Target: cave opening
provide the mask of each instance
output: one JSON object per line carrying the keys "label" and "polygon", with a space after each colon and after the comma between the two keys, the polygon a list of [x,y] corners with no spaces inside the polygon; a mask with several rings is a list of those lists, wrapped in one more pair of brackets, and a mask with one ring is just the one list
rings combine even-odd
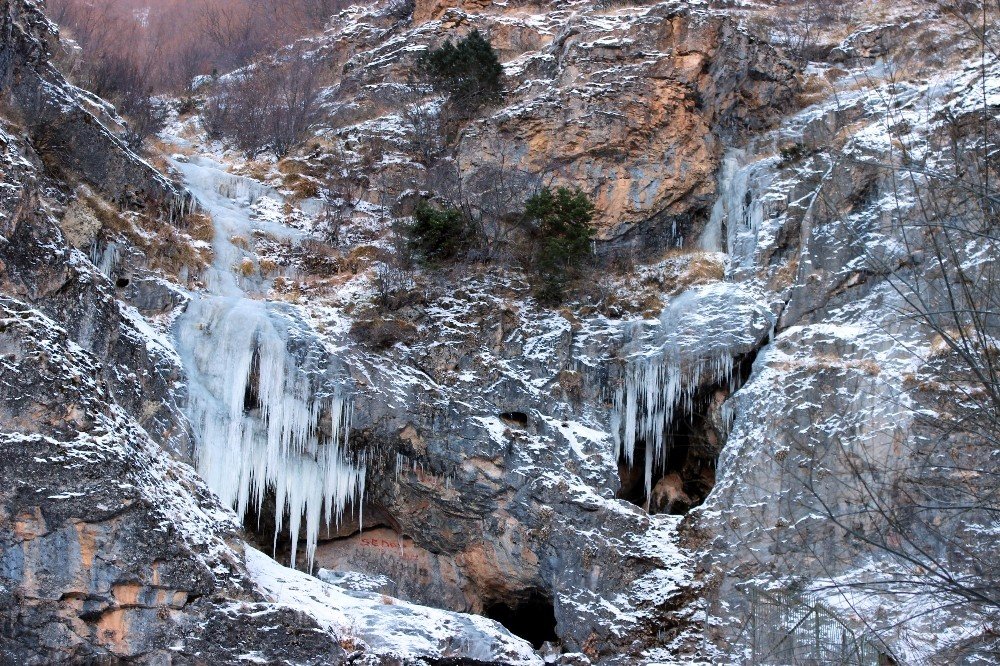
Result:
{"label": "cave opening", "polygon": [[644,462],[646,454],[646,445],[644,441],[638,440],[635,445],[635,451],[633,463],[629,464],[625,457],[624,452],[620,455],[618,462],[618,470],[620,482],[620,488],[617,494],[618,497],[638,506],[644,507],[646,503],[646,497],[644,479]]}
{"label": "cave opening", "polygon": [[500,623],[513,634],[522,638],[529,642],[538,650],[546,642],[557,642],[555,610],[552,600],[540,590],[532,589],[519,598],[493,602],[484,606],[483,615]]}
{"label": "cave opening", "polygon": [[[651,514],[683,515],[703,503],[715,485],[718,458],[725,444],[729,425],[722,406],[732,393],[726,382],[702,385],[694,394],[690,411],[677,409],[665,433],[666,454],[664,459],[652,461],[652,491],[647,495],[645,483],[647,442],[636,440],[633,461],[630,466],[622,454],[618,462],[620,485],[617,497],[641,507]],[[734,390],[738,390],[750,377],[756,351],[737,359],[733,366]]]}
{"label": "cave opening", "polygon": [[504,412],[499,415],[500,419],[512,425],[523,428],[527,426],[529,422],[529,418],[526,413],[517,411],[510,411],[508,412]]}
{"label": "cave opening", "polygon": [[258,410],[261,408],[259,388],[260,384],[260,359],[259,352],[255,350],[252,357],[249,374],[245,387],[243,403],[243,410],[245,414],[249,414]]}
{"label": "cave opening", "polygon": [[117,289],[122,289],[127,288],[130,284],[130,279],[123,277],[116,279],[115,285]]}
{"label": "cave opening", "polygon": [[665,438],[667,449],[665,459],[654,461],[652,468],[652,492],[647,496],[645,478],[647,443],[641,440],[636,442],[633,464],[629,465],[623,454],[618,463],[620,486],[617,497],[641,507],[653,514],[683,515],[703,502],[714,486],[716,463],[724,442],[719,421],[719,413],[726,394],[717,391],[706,400],[696,401],[692,414],[678,414],[670,424]]}

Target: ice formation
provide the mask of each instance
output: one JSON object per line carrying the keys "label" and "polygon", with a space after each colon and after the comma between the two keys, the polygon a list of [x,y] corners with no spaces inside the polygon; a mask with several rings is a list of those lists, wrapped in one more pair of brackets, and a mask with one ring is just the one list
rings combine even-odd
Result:
{"label": "ice formation", "polygon": [[120,259],[120,248],[118,243],[114,242],[110,242],[103,246],[96,243],[91,247],[90,258],[92,262],[104,276],[110,278],[116,269]]}
{"label": "ice formation", "polygon": [[[636,449],[639,442],[645,443],[644,470],[645,494],[648,499],[652,491],[654,470],[665,468],[672,443],[670,428],[676,417],[693,415],[697,388],[707,384],[727,387],[731,393],[739,388],[739,373],[734,372],[738,359],[756,348],[771,335],[776,318],[762,301],[749,290],[732,283],[719,283],[693,289],[674,299],[650,329],[629,331],[632,340],[626,344],[634,350],[627,359],[623,380],[615,395],[615,408],[612,426],[616,457],[623,458],[630,467],[636,464]],[[732,419],[732,409],[722,409],[724,422]]]}
{"label": "ice formation", "polygon": [[[255,299],[234,269],[243,258],[254,260],[252,253],[232,242],[233,237],[251,238],[254,230],[265,223],[250,220],[249,206],[259,197],[272,195],[264,186],[253,188],[207,160],[177,165],[215,225],[215,261],[205,277],[208,293],[194,293],[174,332],[189,380],[188,416],[195,430],[199,471],[214,492],[243,519],[247,511],[260,508],[269,490],[274,494],[276,514],[275,541],[282,530],[287,511],[293,567],[297,556],[300,529],[304,517],[306,550],[310,568],[322,524],[338,524],[348,504],[360,509],[366,472],[365,458],[348,453],[347,442],[351,418],[350,391],[342,368],[292,306]],[[294,237],[295,232],[272,222],[268,231]]]}
{"label": "ice formation", "polygon": [[676,416],[692,416],[694,409],[694,395],[703,381],[716,384],[725,384],[731,392],[738,388],[738,379],[733,372],[735,360],[732,355],[723,353],[713,358],[699,359],[690,364],[683,364],[676,349],[664,349],[662,353],[630,361],[626,368],[624,380],[615,397],[617,420],[613,425],[616,458],[623,458],[630,467],[635,464],[636,443],[641,441],[646,444],[644,467],[645,496],[649,498],[652,493],[654,469],[666,467],[671,445],[670,426]]}
{"label": "ice formation", "polygon": [[757,236],[768,213],[769,201],[756,193],[765,192],[776,176],[777,156],[749,162],[746,154],[743,150],[733,149],[724,158],[718,184],[719,196],[713,207],[710,219],[699,241],[699,249],[712,252],[727,252],[735,269],[750,261],[757,242]]}

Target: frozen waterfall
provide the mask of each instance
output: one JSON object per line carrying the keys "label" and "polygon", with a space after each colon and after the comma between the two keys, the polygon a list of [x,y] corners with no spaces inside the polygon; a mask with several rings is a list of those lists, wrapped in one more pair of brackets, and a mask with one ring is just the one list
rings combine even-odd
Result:
{"label": "frozen waterfall", "polygon": [[261,227],[274,236],[297,239],[300,233],[278,223],[251,219],[250,208],[261,196],[279,196],[261,183],[227,174],[221,166],[203,158],[176,164],[203,210],[212,216],[216,231],[213,246],[216,257],[205,278],[207,291],[192,293],[189,305],[176,324],[175,336],[188,378],[188,415],[195,432],[198,469],[210,488],[243,519],[248,510],[259,510],[268,492],[273,492],[276,512],[275,543],[283,528],[286,512],[291,540],[291,562],[295,564],[303,518],[305,522],[305,545],[310,568],[321,527],[338,523],[349,504],[360,510],[366,471],[364,456],[353,456],[347,448],[352,406],[346,372],[292,305],[269,303],[253,296],[266,285],[247,277],[236,267],[257,258],[234,238],[248,239]]}
{"label": "frozen waterfall", "polygon": [[[622,381],[614,397],[615,409],[611,427],[615,443],[615,455],[631,466],[638,464],[636,453],[640,442],[645,445],[644,468],[645,497],[651,497],[654,470],[665,468],[672,443],[671,425],[677,417],[691,417],[695,408],[695,397],[700,386],[711,385],[726,387],[730,393],[738,389],[741,378],[734,370],[738,359],[753,352],[772,334],[776,318],[760,295],[743,285],[717,283],[692,289],[675,298],[662,312],[658,321],[634,325],[626,334],[626,362]],[[732,417],[731,410],[722,409],[728,420]]]}
{"label": "frozen waterfall", "polygon": [[751,160],[744,150],[734,149],[728,152],[723,160],[718,181],[718,195],[707,224],[698,244],[700,250],[714,252],[725,252],[729,255],[732,269],[748,268],[753,265],[753,255],[758,243],[758,235],[773,206],[767,190],[776,177],[780,157],[774,156]]}

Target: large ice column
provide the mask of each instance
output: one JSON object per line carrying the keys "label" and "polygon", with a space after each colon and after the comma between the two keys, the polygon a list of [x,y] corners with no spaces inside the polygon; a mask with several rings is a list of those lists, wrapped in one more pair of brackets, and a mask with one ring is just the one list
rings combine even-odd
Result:
{"label": "large ice column", "polygon": [[329,379],[329,370],[302,368],[315,360],[297,357],[288,346],[298,332],[293,315],[260,301],[243,298],[210,298],[192,303],[178,326],[179,347],[185,352],[189,379],[189,414],[197,434],[198,470],[222,501],[236,508],[241,519],[249,508],[259,508],[269,488],[275,495],[277,521],[275,539],[283,526],[283,515],[287,510],[292,546],[292,564],[296,559],[301,521],[305,517],[306,549],[311,564],[321,525],[338,523],[349,503],[359,508],[364,490],[365,460],[349,455],[347,445],[352,406],[346,387]]}
{"label": "large ice column", "polygon": [[726,252],[728,248],[728,231],[731,219],[738,219],[742,214],[743,199],[745,195],[746,179],[737,177],[744,165],[745,153],[741,150],[731,150],[724,156],[718,179],[718,196],[713,207],[710,218],[698,243],[699,249],[710,252]]}
{"label": "large ice column", "polygon": [[201,156],[175,162],[200,209],[211,216],[215,231],[213,243],[214,260],[203,276],[206,291],[192,293],[190,303],[174,329],[189,383],[189,416],[195,433],[199,473],[223,502],[235,508],[242,520],[249,509],[259,509],[269,491],[274,493],[276,505],[275,541],[283,528],[286,514],[291,538],[291,559],[294,567],[303,519],[310,568],[322,524],[337,524],[349,504],[360,509],[366,472],[364,456],[352,454],[347,447],[352,405],[344,371],[293,306],[261,300],[267,286],[265,278],[243,275],[242,266],[258,259],[248,244],[257,232],[294,242],[302,239],[302,232],[269,218],[253,215],[256,203],[279,209],[285,204],[279,193],[257,181],[228,173],[223,165]]}

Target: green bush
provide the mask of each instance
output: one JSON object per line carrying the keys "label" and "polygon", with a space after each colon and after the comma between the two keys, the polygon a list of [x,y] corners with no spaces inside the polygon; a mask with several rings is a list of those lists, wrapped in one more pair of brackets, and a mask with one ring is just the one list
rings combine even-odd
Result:
{"label": "green bush", "polygon": [[418,61],[418,69],[437,91],[448,96],[450,102],[460,111],[471,113],[483,107],[501,102],[503,95],[503,70],[496,52],[485,38],[475,30],[456,44],[449,40],[441,47],[422,54]]}
{"label": "green bush", "polygon": [[556,304],[563,301],[568,285],[580,276],[590,254],[595,231],[592,225],[594,206],[587,195],[580,190],[561,187],[554,191],[550,188],[545,188],[530,198],[526,204],[524,219],[534,240],[531,266],[538,278],[537,295],[542,302]]}
{"label": "green bush", "polygon": [[417,206],[413,215],[413,223],[408,227],[409,245],[425,263],[434,264],[454,259],[468,239],[468,224],[464,215],[460,210],[448,207],[438,208],[422,200]]}

